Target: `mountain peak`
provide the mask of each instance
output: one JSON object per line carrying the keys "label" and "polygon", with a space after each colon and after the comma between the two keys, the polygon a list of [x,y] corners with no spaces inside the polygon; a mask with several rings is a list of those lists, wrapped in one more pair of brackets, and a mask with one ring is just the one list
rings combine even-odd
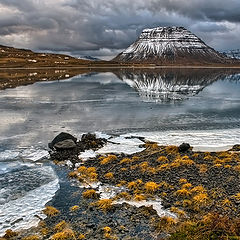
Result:
{"label": "mountain peak", "polygon": [[212,63],[224,63],[228,60],[228,58],[207,45],[199,38],[184,27],[178,27],[175,26],[171,27],[158,27],[150,29],[148,28],[143,30],[138,39],[125,50],[112,60],[119,62],[144,63],[167,64],[196,64],[203,63],[201,64]]}

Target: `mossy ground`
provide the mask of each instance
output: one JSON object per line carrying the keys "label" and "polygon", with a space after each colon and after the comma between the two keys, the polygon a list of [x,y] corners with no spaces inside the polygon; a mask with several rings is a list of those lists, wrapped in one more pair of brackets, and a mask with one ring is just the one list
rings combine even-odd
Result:
{"label": "mossy ground", "polygon": [[[58,201],[53,201],[53,206],[60,210],[60,214],[48,217],[38,233],[41,239],[85,239],[153,239],[168,238],[172,240],[179,239],[240,239],[240,152],[194,152],[190,150],[184,153],[179,153],[178,148],[174,146],[159,146],[154,143],[145,143],[146,150],[129,156],[123,154],[115,155],[111,154],[97,157],[83,163],[80,167],[69,174],[70,178],[82,182],[97,181],[115,186],[122,186],[126,189],[110,200],[100,201],[99,196],[93,189],[73,189],[58,196]],[[119,205],[114,205],[114,200],[122,199],[139,201],[161,198],[164,207],[175,213],[178,218],[164,217],[159,217],[154,209],[145,207],[137,208],[127,204]],[[55,225],[64,221],[64,228],[57,234]],[[65,205],[62,208],[63,201]]]}

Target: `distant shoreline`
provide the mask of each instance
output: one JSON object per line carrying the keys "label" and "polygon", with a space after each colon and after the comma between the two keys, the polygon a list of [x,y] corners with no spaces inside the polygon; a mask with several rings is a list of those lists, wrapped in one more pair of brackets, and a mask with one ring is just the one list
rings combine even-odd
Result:
{"label": "distant shoreline", "polygon": [[127,66],[107,65],[93,65],[91,66],[83,65],[80,66],[53,66],[45,67],[47,66],[37,67],[11,67],[7,68],[3,67],[0,67],[0,90],[22,86],[32,84],[36,82],[53,81],[57,81],[71,78],[75,76],[83,74],[87,74],[95,72],[103,73],[107,72],[111,72],[118,75],[121,71],[126,72],[155,72],[161,74],[161,72],[165,72],[164,74],[168,72],[189,72],[187,73],[188,78],[191,77],[191,72],[198,72],[197,74],[206,72],[207,76],[208,72],[217,72],[218,75],[222,73],[233,74],[240,74],[240,66],[231,66],[233,67],[225,66],[177,66],[155,66],[131,65]]}
{"label": "distant shoreline", "polygon": [[185,69],[240,69],[240,65],[238,66],[209,66],[205,65],[201,66],[187,65],[179,66],[181,65],[173,65],[153,66],[148,65],[144,66],[140,66],[134,65],[128,66],[122,65],[124,66],[115,65],[117,66],[112,65],[108,66],[96,66],[92,65],[94,66],[57,66],[59,67],[54,66],[34,67],[0,67],[0,70],[29,70],[48,69],[95,69],[167,69],[176,68]]}

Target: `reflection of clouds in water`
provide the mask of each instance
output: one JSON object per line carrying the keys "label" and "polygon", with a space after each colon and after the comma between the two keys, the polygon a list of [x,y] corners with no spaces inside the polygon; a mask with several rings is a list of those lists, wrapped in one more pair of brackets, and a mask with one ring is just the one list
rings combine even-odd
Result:
{"label": "reflection of clouds in water", "polygon": [[[3,91],[1,91],[0,98],[0,118],[5,120],[0,123],[0,134],[3,138],[18,135],[20,136],[8,144],[16,144],[20,147],[34,145],[41,141],[43,146],[47,146],[47,142],[55,136],[57,132],[66,131],[75,134],[90,131],[113,131],[116,129],[122,129],[127,132],[131,129],[149,129],[180,128],[184,126],[188,128],[207,128],[211,122],[215,127],[218,124],[226,124],[233,126],[240,118],[240,98],[237,94],[240,89],[240,85],[234,82],[222,81],[215,82],[211,85],[208,85],[218,79],[224,79],[225,75],[215,71],[212,75],[201,70],[200,72],[192,73],[170,74],[164,73],[160,75],[162,80],[161,84],[157,83],[158,91],[163,85],[168,94],[167,90],[171,90],[170,94],[175,94],[174,90],[183,91],[189,96],[188,90],[197,91],[195,86],[206,87],[203,91],[192,97],[188,100],[173,104],[166,102],[162,102],[158,104],[151,102],[146,103],[142,101],[135,89],[122,81],[126,74],[120,76],[119,72],[109,73],[91,74],[75,77],[67,81],[42,82],[31,85]],[[139,73],[131,73],[138,81],[151,80],[157,81],[157,75],[151,72],[144,75]],[[155,91],[155,86],[153,83],[150,93]],[[131,75],[125,78],[132,82]],[[7,122],[8,118],[12,118],[11,123]],[[221,111],[228,108],[228,112]],[[232,101],[229,97],[237,99]],[[179,86],[185,87],[180,89]],[[221,92],[225,92],[224,96]]]}

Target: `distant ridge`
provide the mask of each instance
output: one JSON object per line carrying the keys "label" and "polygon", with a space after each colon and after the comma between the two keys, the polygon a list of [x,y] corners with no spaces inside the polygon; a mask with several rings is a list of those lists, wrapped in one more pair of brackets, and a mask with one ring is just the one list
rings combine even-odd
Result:
{"label": "distant ridge", "polygon": [[233,50],[226,50],[222,52],[222,53],[231,58],[240,59],[240,49],[235,49]]}
{"label": "distant ridge", "polygon": [[231,63],[234,61],[225,55],[218,52],[204,43],[201,39],[183,27],[158,27],[156,28],[148,29],[144,29],[138,39],[125,50],[113,59],[113,61],[127,63],[141,63],[168,64],[189,64],[193,65],[196,64],[220,64]]}

